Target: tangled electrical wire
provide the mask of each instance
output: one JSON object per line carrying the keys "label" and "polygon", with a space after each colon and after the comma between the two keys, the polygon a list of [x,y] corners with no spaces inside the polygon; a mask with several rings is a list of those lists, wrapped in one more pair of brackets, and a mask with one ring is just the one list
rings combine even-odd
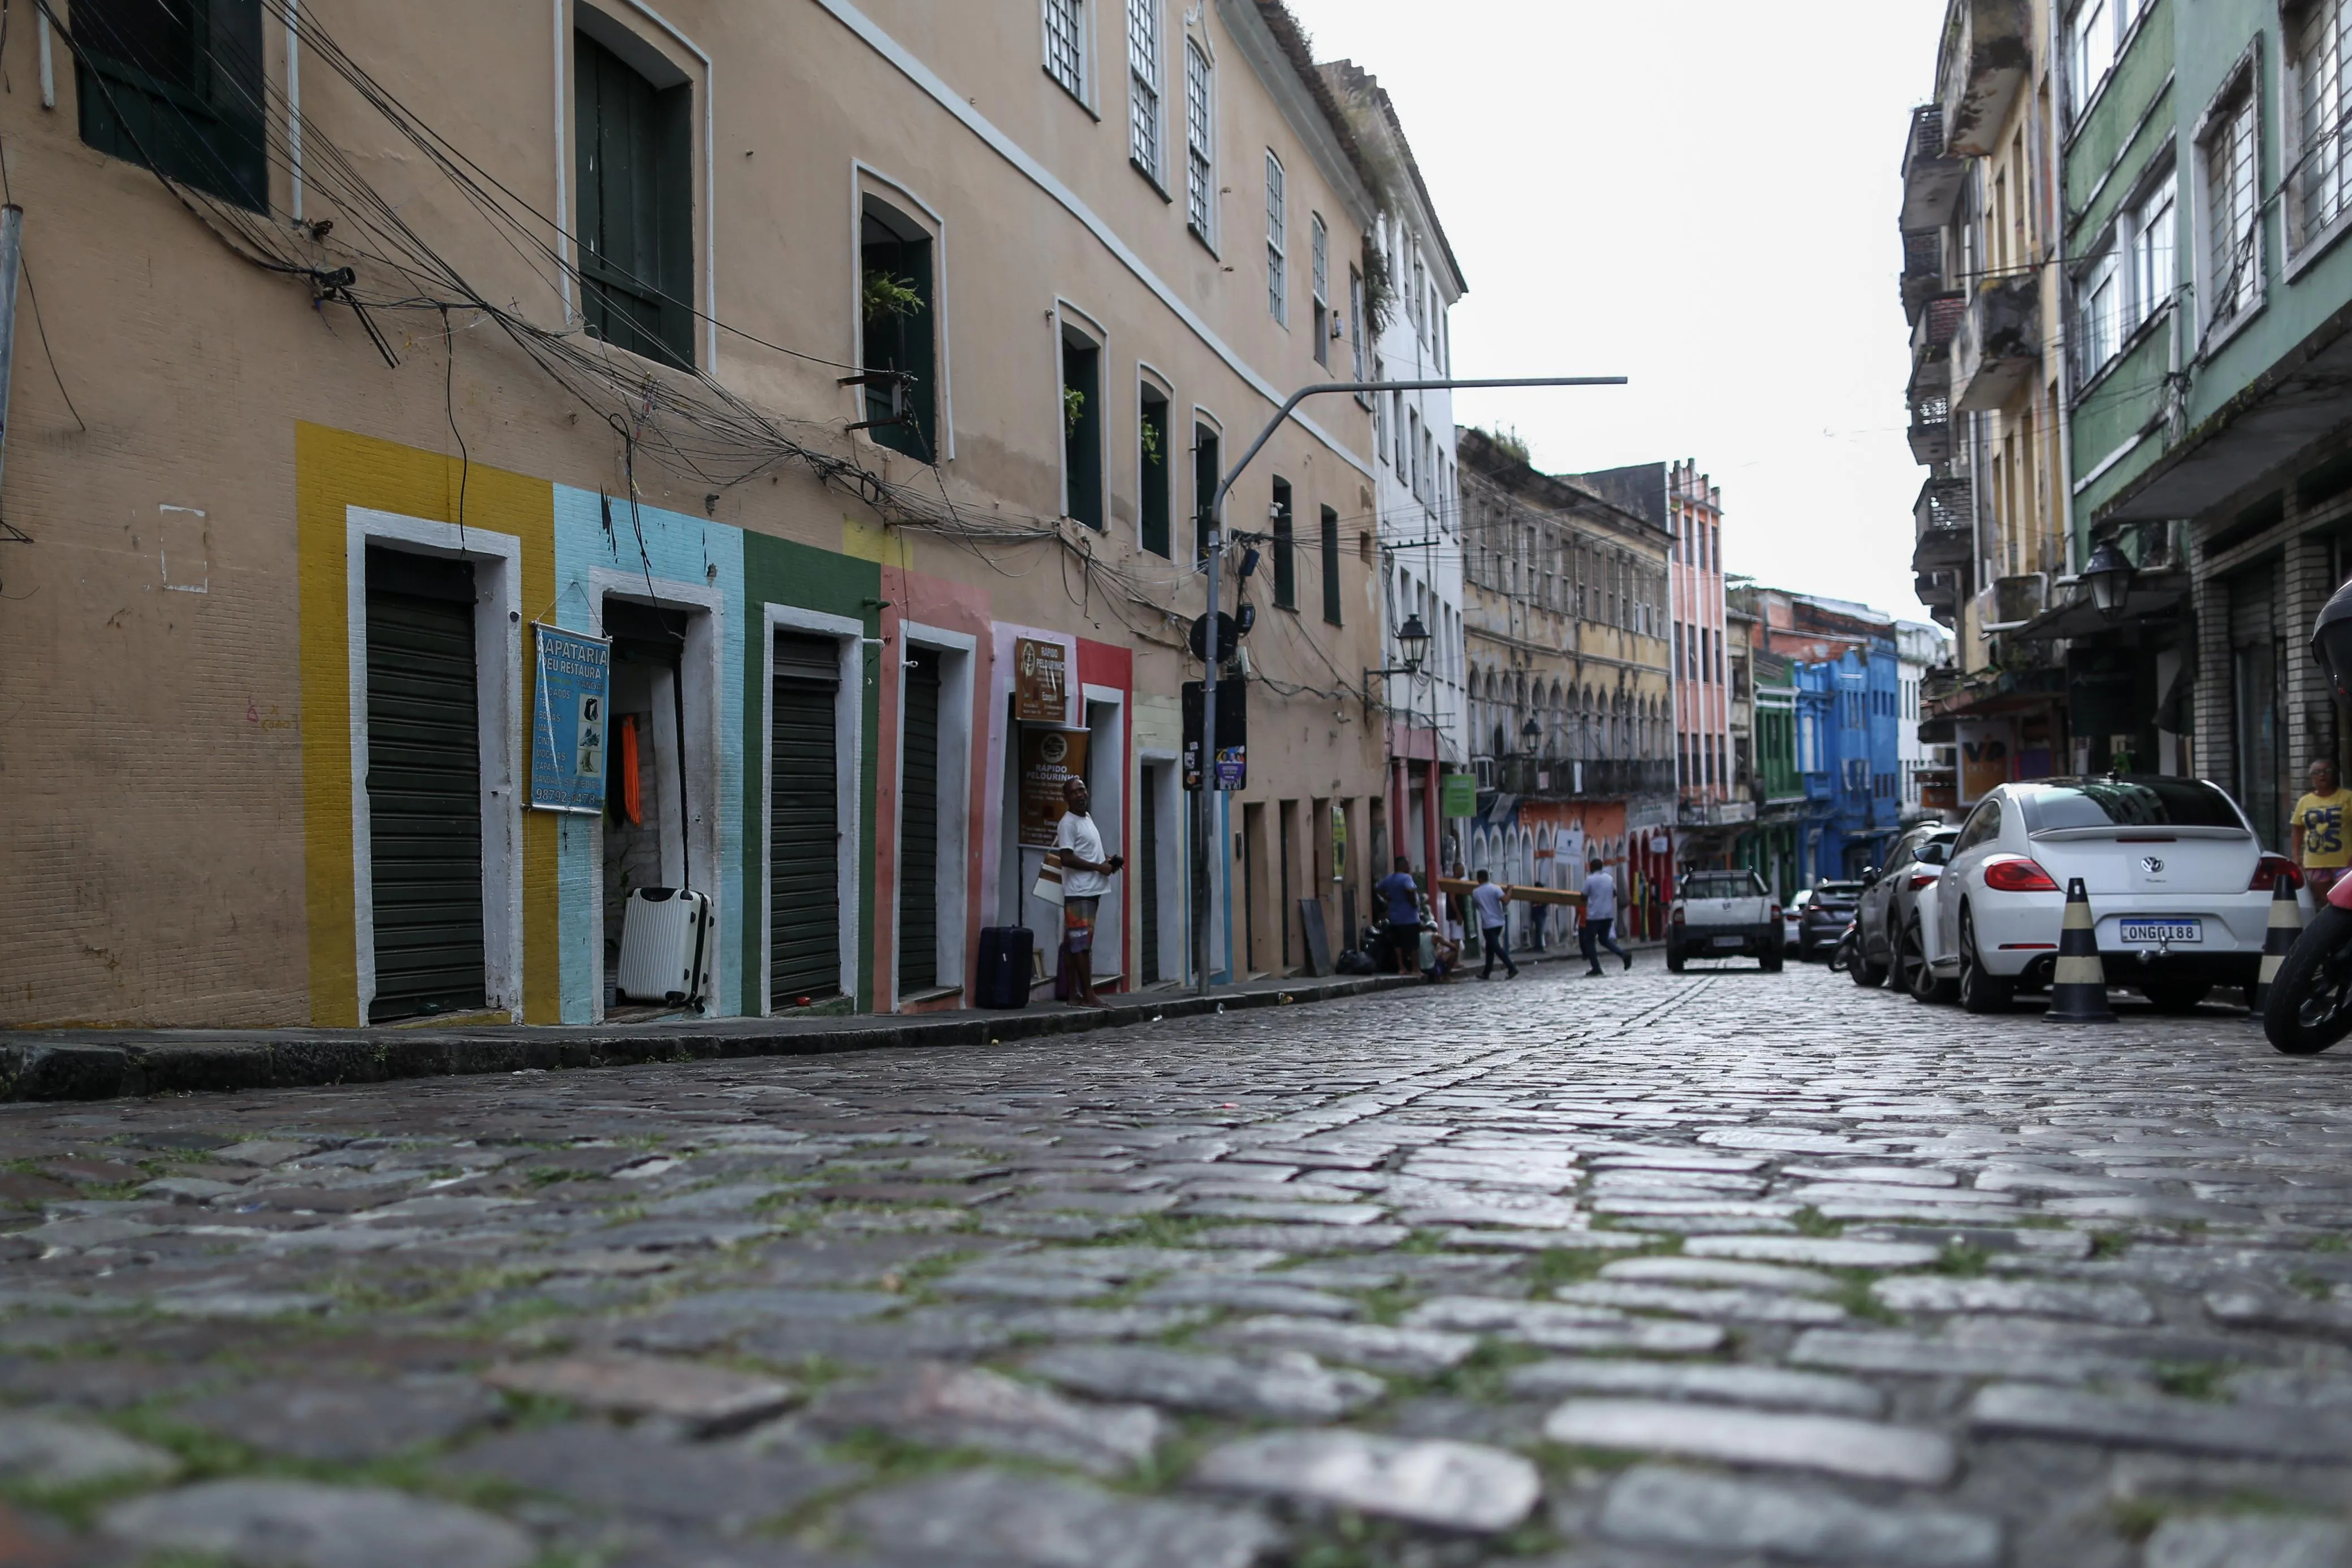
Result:
{"label": "tangled electrical wire", "polygon": [[[565,312],[566,330],[552,330],[527,318],[519,302],[499,303],[422,232],[365,177],[348,151],[261,68],[257,46],[203,26],[186,0],[156,0],[172,20],[194,30],[213,90],[257,141],[264,164],[284,171],[307,198],[304,214],[269,208],[268,200],[174,101],[147,94],[126,114],[107,61],[139,58],[103,7],[78,7],[71,27],[55,0],[32,0],[133,153],[184,209],[245,262],[308,285],[316,308],[347,308],[389,367],[401,357],[379,316],[425,311],[439,318],[432,335],[453,352],[452,314],[488,323],[582,408],[616,433],[632,485],[640,455],[715,497],[779,467],[797,467],[870,509],[890,528],[925,534],[963,549],[1004,576],[1028,576],[1002,559],[1009,552],[1053,549],[1066,595],[1084,614],[1108,613],[1129,633],[1180,651],[1181,617],[1170,601],[1193,570],[1171,562],[1160,571],[1103,555],[1092,530],[1068,519],[959,507],[934,454],[927,454],[929,486],[897,480],[846,455],[843,426],[781,416],[752,404],[699,365],[678,361],[660,374],[587,329],[569,294],[576,284],[585,302],[614,304],[615,285],[689,314],[697,329],[856,378],[863,368],[769,340],[607,265],[574,266],[578,237],[426,123],[340,45],[313,11],[289,0],[256,0],[259,14],[380,117],[425,166],[436,172]],[[258,208],[222,191],[259,198]]]}

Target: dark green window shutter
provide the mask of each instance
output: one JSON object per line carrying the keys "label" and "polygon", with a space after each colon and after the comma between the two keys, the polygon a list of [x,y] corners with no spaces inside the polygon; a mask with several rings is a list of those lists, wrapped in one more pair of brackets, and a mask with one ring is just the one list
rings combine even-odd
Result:
{"label": "dark green window shutter", "polygon": [[463,562],[372,548],[367,553],[366,627],[367,779],[375,987],[369,1022],[483,1008],[486,1004],[478,711],[473,570]]}
{"label": "dark green window shutter", "polygon": [[1093,344],[1066,338],[1063,350],[1066,515],[1100,532],[1104,527],[1100,350]]}
{"label": "dark green window shutter", "polygon": [[260,0],[75,0],[68,14],[71,35],[78,47],[76,80],[80,133],[86,144],[232,203],[266,213],[269,190],[264,142]]}
{"label": "dark green window shutter", "polygon": [[1278,478],[1273,481],[1273,601],[1278,608],[1297,609],[1296,562],[1291,486],[1288,482]]}
{"label": "dark green window shutter", "polygon": [[840,685],[837,645],[826,639],[777,635],[771,697],[771,796],[769,804],[770,992],[772,1006],[782,1008],[840,994],[840,882],[835,706]]}
{"label": "dark green window shutter", "polygon": [[1196,516],[1195,540],[1195,559],[1205,558],[1207,536],[1216,524],[1211,511],[1216,487],[1222,477],[1219,436],[1206,426],[1196,425],[1194,439],[1194,502]]}
{"label": "dark green window shutter", "polygon": [[899,883],[898,936],[898,986],[902,997],[938,987],[938,861],[940,801],[939,789],[941,658],[935,649],[916,648],[905,671],[904,717],[898,859]]}
{"label": "dark green window shutter", "polygon": [[1167,399],[1147,385],[1141,395],[1139,443],[1139,465],[1141,486],[1139,530],[1142,549],[1172,559],[1171,486],[1173,465],[1171,460],[1169,404]]}
{"label": "dark green window shutter", "polygon": [[691,87],[684,84],[661,90],[592,37],[575,35],[580,269],[583,318],[590,332],[616,347],[685,369],[694,364],[694,318]]}
{"label": "dark green window shutter", "polygon": [[1338,514],[1334,508],[1327,506],[1321,508],[1319,543],[1321,556],[1323,617],[1327,622],[1337,626],[1343,623],[1340,570],[1340,533]]}
{"label": "dark green window shutter", "polygon": [[[882,219],[869,211],[862,225],[861,265],[867,286],[863,322],[864,370],[903,372],[912,378],[895,410],[889,384],[869,384],[866,389],[866,421],[888,422],[904,413],[909,423],[877,423],[870,434],[877,442],[929,464],[939,461],[936,429],[936,362],[933,247],[929,238],[901,237]],[[877,297],[870,284],[877,276],[915,294],[919,303],[910,308],[876,308]]]}

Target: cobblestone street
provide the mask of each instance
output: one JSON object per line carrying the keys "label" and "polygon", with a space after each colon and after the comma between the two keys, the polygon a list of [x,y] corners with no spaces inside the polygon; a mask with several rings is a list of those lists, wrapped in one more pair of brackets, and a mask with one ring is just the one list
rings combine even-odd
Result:
{"label": "cobblestone street", "polygon": [[1521,979],[1142,1027],[1063,1042],[6,1109],[0,1345],[0,1562],[301,1564],[322,1568],[961,1564],[1141,1568],[1537,1563],[1587,1568],[1748,1563],[2203,1568],[2352,1563],[2352,1114],[2342,1107],[2349,1060],[2278,1058],[2233,1009],[2094,1030],[1927,1009],[1810,967],[1666,976],[1649,956],[1633,976],[1589,981],[1551,965]]}

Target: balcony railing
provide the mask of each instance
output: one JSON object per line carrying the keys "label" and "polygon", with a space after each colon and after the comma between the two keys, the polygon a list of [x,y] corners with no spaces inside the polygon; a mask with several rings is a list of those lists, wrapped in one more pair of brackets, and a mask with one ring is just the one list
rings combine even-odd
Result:
{"label": "balcony railing", "polygon": [[1948,394],[1937,392],[1922,395],[1912,405],[1908,440],[1916,463],[1931,467],[1949,462],[1953,450],[1951,402]]}
{"label": "balcony railing", "polygon": [[1927,105],[1915,109],[1906,140],[1902,168],[1904,193],[1900,226],[1904,233],[1934,232],[1949,222],[1965,174],[1966,164],[1959,158],[1948,155],[1944,143],[1944,113],[1940,105]]}
{"label": "balcony railing", "polygon": [[1930,230],[1902,235],[1904,258],[1901,290],[1906,319],[1915,321],[1929,298],[1943,291],[1943,240],[1940,232]]}
{"label": "balcony railing", "polygon": [[1915,549],[1913,570],[1923,575],[1937,568],[1959,567],[1973,556],[1974,495],[1972,480],[1965,477],[1935,477],[1925,483],[1915,505]]}
{"label": "balcony railing", "polygon": [[2042,284],[2038,272],[1989,282],[1970,299],[1953,346],[1953,406],[1962,413],[1997,409],[2032,382],[2042,361]]}
{"label": "balcony railing", "polygon": [[1914,325],[1912,336],[1912,374],[1907,394],[1915,404],[1922,400],[1945,394],[1950,385],[1951,360],[1949,350],[1967,314],[1968,295],[1952,291],[1930,298]]}

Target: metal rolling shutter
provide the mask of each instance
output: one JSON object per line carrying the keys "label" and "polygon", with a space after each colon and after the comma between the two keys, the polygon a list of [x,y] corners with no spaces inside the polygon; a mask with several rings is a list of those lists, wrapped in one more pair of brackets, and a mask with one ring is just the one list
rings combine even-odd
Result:
{"label": "metal rolling shutter", "polygon": [[941,676],[940,654],[935,650],[917,648],[905,672],[900,811],[898,859],[899,881],[898,956],[898,984],[901,995],[937,988],[939,967],[937,963],[940,716]]}
{"label": "metal rolling shutter", "polygon": [[371,549],[366,566],[368,769],[375,986],[370,1022],[482,1008],[486,1005],[479,745],[472,570],[465,563]]}
{"label": "metal rolling shutter", "polygon": [[1159,920],[1159,828],[1156,806],[1160,771],[1156,766],[1143,768],[1139,803],[1139,826],[1140,985],[1150,986],[1160,981]]}
{"label": "metal rolling shutter", "polygon": [[840,836],[835,707],[840,686],[837,646],[829,640],[780,634],[776,639],[771,701],[772,748],[769,850],[771,1005],[788,1008],[803,998],[820,999],[840,995]]}

